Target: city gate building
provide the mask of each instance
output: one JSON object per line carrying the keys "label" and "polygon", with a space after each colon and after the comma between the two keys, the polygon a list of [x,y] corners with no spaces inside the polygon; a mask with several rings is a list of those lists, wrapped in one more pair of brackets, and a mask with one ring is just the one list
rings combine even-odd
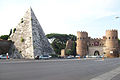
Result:
{"label": "city gate building", "polygon": [[118,31],[116,30],[106,30],[106,32],[105,37],[104,35],[102,39],[100,38],[94,38],[88,37],[88,33],[83,31],[80,32],[79,30],[77,33],[77,38],[76,45],[77,43],[76,49],[76,53],[82,57],[87,55],[92,56],[103,55],[107,57],[118,57],[119,55],[119,51],[118,36]]}

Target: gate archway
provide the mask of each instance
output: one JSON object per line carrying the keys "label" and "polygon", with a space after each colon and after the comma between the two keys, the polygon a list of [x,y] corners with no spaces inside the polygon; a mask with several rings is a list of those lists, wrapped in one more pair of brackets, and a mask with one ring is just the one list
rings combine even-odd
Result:
{"label": "gate archway", "polygon": [[100,54],[98,50],[97,49],[94,53],[94,56],[100,56]]}

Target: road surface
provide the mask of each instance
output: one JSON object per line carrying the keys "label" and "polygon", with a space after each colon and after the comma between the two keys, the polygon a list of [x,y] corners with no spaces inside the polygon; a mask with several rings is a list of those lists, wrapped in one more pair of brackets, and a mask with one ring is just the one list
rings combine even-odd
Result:
{"label": "road surface", "polygon": [[112,59],[104,59],[106,60],[98,59],[72,59],[68,60],[64,59],[52,60],[16,60],[0,60],[0,80],[120,80],[119,74],[120,72],[120,60],[119,58],[116,58]]}

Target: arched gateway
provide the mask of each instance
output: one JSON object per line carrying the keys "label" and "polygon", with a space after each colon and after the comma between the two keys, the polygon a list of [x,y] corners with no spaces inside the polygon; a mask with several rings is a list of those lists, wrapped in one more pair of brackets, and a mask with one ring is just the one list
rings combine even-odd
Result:
{"label": "arched gateway", "polygon": [[100,54],[98,50],[97,49],[94,53],[94,56],[99,56]]}

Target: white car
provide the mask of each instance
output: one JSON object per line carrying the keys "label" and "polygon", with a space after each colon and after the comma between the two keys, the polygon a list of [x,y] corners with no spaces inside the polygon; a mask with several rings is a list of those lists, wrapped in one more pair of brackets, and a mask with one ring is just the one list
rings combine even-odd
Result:
{"label": "white car", "polygon": [[69,55],[71,56],[67,56],[67,59],[71,59],[75,57],[73,56]]}
{"label": "white car", "polygon": [[39,55],[39,59],[50,59],[52,57],[48,55],[41,55],[40,57]]}
{"label": "white car", "polygon": [[78,58],[81,56],[79,55],[74,56],[77,58]]}

